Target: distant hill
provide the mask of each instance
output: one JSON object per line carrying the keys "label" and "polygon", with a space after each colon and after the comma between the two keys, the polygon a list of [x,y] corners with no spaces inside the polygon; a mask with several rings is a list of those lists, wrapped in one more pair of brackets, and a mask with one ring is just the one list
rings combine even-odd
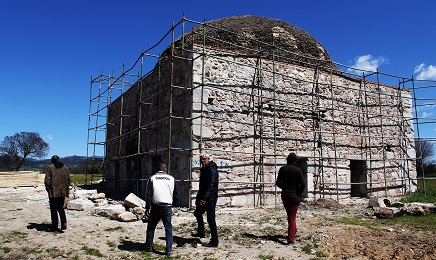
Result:
{"label": "distant hill", "polygon": [[[82,167],[85,167],[86,163],[86,156],[82,156],[72,155],[74,156],[69,156],[60,158],[60,161],[66,165],[70,171],[71,172],[73,172],[78,169]],[[50,159],[37,160],[35,159],[28,159],[20,169],[20,170],[25,171],[43,171],[47,166],[51,164],[51,163]],[[102,159],[104,157],[95,157],[98,159]]]}

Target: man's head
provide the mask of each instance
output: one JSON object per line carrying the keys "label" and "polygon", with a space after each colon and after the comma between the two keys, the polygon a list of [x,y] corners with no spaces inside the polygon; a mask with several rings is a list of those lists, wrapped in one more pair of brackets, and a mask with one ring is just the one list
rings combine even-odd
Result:
{"label": "man's head", "polygon": [[297,159],[297,155],[294,153],[290,153],[287,158],[287,164],[291,164],[295,163]]}
{"label": "man's head", "polygon": [[209,163],[210,159],[210,155],[205,153],[204,153],[200,155],[200,164],[203,166],[207,165]]}
{"label": "man's head", "polygon": [[159,162],[158,165],[158,170],[161,171],[166,172],[167,170],[167,165],[163,162]]}
{"label": "man's head", "polygon": [[55,155],[54,154],[51,158],[51,162],[54,164],[58,163],[60,159],[59,156]]}

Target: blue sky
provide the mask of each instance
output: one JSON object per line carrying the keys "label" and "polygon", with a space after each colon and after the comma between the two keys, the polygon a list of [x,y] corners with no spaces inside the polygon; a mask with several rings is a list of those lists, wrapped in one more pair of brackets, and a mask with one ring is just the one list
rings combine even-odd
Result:
{"label": "blue sky", "polygon": [[[208,21],[235,15],[257,15],[283,20],[304,30],[317,39],[326,49],[334,61],[342,64],[370,69],[376,69],[389,74],[407,77],[436,80],[436,21],[435,17],[436,1],[415,0],[377,1],[306,1],[278,0],[260,1],[255,0],[211,1],[191,0],[187,1],[81,0],[70,1],[62,0],[0,0],[0,89],[0,139],[21,132],[38,132],[50,146],[50,155],[55,154],[62,156],[87,154],[88,119],[90,82],[90,77],[113,72],[118,76],[124,61],[128,67],[137,59],[141,52],[154,44],[170,29],[172,22],[180,21],[183,15],[194,21]],[[422,130],[422,135],[435,136],[436,127],[432,125]],[[434,117],[433,110],[420,111],[422,117]]]}

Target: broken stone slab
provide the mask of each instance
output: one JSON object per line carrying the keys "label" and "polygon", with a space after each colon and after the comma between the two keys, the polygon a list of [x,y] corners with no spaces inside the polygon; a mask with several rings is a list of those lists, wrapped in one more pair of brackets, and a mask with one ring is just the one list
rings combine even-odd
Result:
{"label": "broken stone slab", "polygon": [[117,218],[115,217],[126,211],[123,205],[119,204],[114,204],[116,205],[111,205],[100,207],[96,207],[90,211],[94,214],[106,217],[113,218]]}
{"label": "broken stone slab", "polygon": [[113,217],[119,221],[124,222],[131,222],[136,221],[138,220],[137,216],[134,213],[127,211]]}
{"label": "broken stone slab", "polygon": [[424,216],[425,214],[425,212],[423,208],[414,203],[413,203],[405,206],[406,210],[407,210],[407,214],[414,216]]}
{"label": "broken stone slab", "polygon": [[386,207],[384,200],[384,199],[373,196],[369,198],[369,207],[373,208],[377,208],[378,207],[382,208]]}
{"label": "broken stone slab", "polygon": [[375,216],[380,219],[390,219],[395,218],[395,216],[391,209],[386,207],[375,207],[374,210],[374,216]]}
{"label": "broken stone slab", "polygon": [[79,198],[84,198],[88,199],[89,197],[97,194],[97,190],[77,190],[73,192],[75,200],[76,199]]}
{"label": "broken stone slab", "polygon": [[88,197],[88,199],[95,201],[94,200],[104,199],[105,197],[105,193],[97,193],[99,194],[94,194]]}
{"label": "broken stone slab", "polygon": [[407,210],[403,207],[398,208],[394,207],[390,207],[389,209],[391,209],[392,213],[396,216],[394,217],[399,217],[404,215],[407,214]]}
{"label": "broken stone slab", "polygon": [[131,208],[140,207],[145,208],[145,201],[140,198],[136,195],[132,193],[131,193],[125,198],[124,203],[124,205],[129,208]]}
{"label": "broken stone slab", "polygon": [[86,210],[91,208],[94,207],[94,203],[91,201],[85,198],[79,198],[77,199],[69,200],[67,204],[67,209],[71,210],[75,210],[80,211]]}
{"label": "broken stone slab", "polygon": [[138,219],[142,219],[144,217],[145,213],[145,209],[141,207],[136,207],[134,208],[128,208],[128,210],[134,214],[137,218]]}
{"label": "broken stone slab", "polygon": [[94,206],[99,207],[105,206],[108,205],[108,201],[105,199],[95,199],[94,201],[93,199],[94,205]]}
{"label": "broken stone slab", "polygon": [[407,205],[409,205],[415,207],[420,207],[427,213],[436,213],[436,206],[432,205],[434,204],[428,203],[424,203],[414,202]]}

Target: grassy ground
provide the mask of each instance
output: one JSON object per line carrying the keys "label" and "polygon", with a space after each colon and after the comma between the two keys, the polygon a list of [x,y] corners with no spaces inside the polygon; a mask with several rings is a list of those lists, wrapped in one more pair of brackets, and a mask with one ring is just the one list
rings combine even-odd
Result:
{"label": "grassy ground", "polygon": [[71,174],[71,178],[74,185],[76,186],[87,185],[91,184],[91,182],[93,183],[97,182],[101,180],[101,177],[99,176],[94,176],[83,174]]}
{"label": "grassy ground", "polygon": [[[431,203],[435,204],[436,202],[436,179],[430,179],[426,180],[418,179],[418,187],[417,191],[402,198],[401,201],[404,202],[416,202]],[[436,177],[433,173],[433,176],[425,176],[428,177]]]}

